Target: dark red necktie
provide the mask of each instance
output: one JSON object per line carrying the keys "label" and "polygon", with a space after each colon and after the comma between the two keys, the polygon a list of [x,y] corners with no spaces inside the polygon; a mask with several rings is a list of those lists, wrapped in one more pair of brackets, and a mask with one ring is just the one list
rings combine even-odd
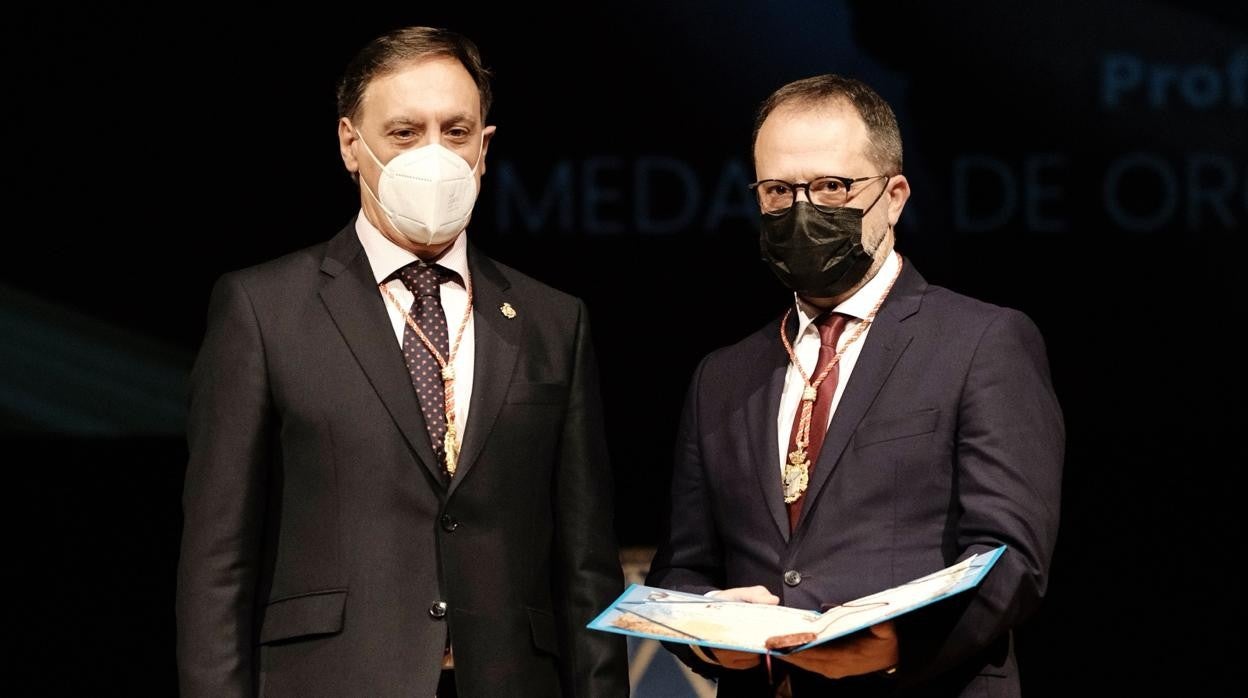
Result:
{"label": "dark red necktie", "polygon": [[[839,360],[818,387],[811,420],[807,456],[812,483],[814,470],[826,432],[831,406],[839,378]],[[820,333],[821,346],[815,370],[808,374],[812,380],[819,376],[835,355],[837,343],[849,320],[849,316],[829,311],[819,316],[814,322]],[[805,498],[804,494],[795,501],[787,505],[791,533],[795,529]],[[787,454],[795,451],[801,411],[800,401],[791,430]]]}
{"label": "dark red necktie", "polygon": [[[445,468],[446,405],[441,365],[410,325],[405,322],[402,350],[418,398],[434,451],[441,465]],[[440,284],[455,277],[454,272],[438,265],[430,265],[417,261],[396,271],[398,277],[415,297],[409,313],[412,319],[445,360],[449,355],[449,331],[440,298]]]}

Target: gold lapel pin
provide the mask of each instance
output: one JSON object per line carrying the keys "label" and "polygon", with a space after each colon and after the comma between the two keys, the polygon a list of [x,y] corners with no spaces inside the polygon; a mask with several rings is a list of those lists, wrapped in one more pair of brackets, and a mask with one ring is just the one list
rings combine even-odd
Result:
{"label": "gold lapel pin", "polygon": [[516,312],[509,302],[504,302],[500,307],[500,312],[508,319],[512,319],[516,317]]}

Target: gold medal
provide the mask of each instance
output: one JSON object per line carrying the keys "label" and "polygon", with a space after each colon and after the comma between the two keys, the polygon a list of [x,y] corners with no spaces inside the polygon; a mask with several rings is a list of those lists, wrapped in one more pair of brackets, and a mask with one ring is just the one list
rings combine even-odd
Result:
{"label": "gold medal", "polygon": [[786,504],[796,502],[804,493],[809,483],[809,472],[808,463],[805,451],[800,449],[789,453],[789,462],[785,464],[783,478],[784,500]]}
{"label": "gold medal", "polygon": [[457,469],[459,450],[456,431],[454,423],[450,422],[447,426],[446,434],[444,440],[444,448],[446,455],[446,469],[448,474],[453,477]]}

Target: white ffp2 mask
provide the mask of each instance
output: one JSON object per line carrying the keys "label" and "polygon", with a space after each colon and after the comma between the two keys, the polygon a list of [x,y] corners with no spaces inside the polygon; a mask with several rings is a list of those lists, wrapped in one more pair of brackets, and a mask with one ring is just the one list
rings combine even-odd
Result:
{"label": "white ffp2 mask", "polygon": [[371,157],[382,168],[376,193],[361,179],[369,193],[377,202],[393,226],[411,241],[421,245],[437,245],[454,239],[466,226],[474,206],[477,194],[475,173],[484,149],[484,132],[476,164],[470,167],[463,158],[440,144],[434,143],[402,152],[383,165],[357,131],[357,135]]}

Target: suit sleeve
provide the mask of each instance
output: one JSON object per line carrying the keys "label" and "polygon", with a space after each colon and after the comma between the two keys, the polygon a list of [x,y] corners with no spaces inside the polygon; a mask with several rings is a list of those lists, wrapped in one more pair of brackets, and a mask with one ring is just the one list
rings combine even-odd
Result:
{"label": "suit sleeve", "polygon": [[997,643],[1037,608],[1044,594],[1059,523],[1060,491],[1065,439],[1063,417],[1051,383],[1043,339],[1034,324],[1024,314],[1008,309],[991,321],[981,335],[967,373],[959,406],[956,450],[957,496],[960,512],[955,529],[961,559],[1005,544],[1009,547],[974,593],[899,619],[898,628],[901,649],[900,678],[912,682],[949,668]]}
{"label": "suit sleeve", "polygon": [[555,472],[556,529],[555,538],[555,559],[556,613],[558,617],[562,678],[566,694],[577,696],[628,696],[627,650],[623,636],[586,629],[586,625],[623,591],[623,578],[614,530],[613,501],[613,479],[606,447],[598,375],[585,308],[578,303],[578,318],[568,405]]}
{"label": "suit sleeve", "polygon": [[[711,510],[711,500],[700,446],[698,409],[700,386],[708,358],[704,359],[695,372],[687,393],[676,444],[666,530],[654,557],[646,582],[650,585],[692,593],[702,593],[723,587],[725,579],[719,534]],[[683,643],[664,643],[665,647],[696,672],[711,679],[722,669],[701,660]]]}
{"label": "suit sleeve", "polygon": [[191,374],[188,431],[189,457],[183,492],[183,528],[176,592],[177,656],[181,695],[185,698],[204,696],[244,696],[253,693],[253,614],[265,488],[270,406],[262,338],[251,302],[238,276],[226,275],[213,287],[205,338]]}

